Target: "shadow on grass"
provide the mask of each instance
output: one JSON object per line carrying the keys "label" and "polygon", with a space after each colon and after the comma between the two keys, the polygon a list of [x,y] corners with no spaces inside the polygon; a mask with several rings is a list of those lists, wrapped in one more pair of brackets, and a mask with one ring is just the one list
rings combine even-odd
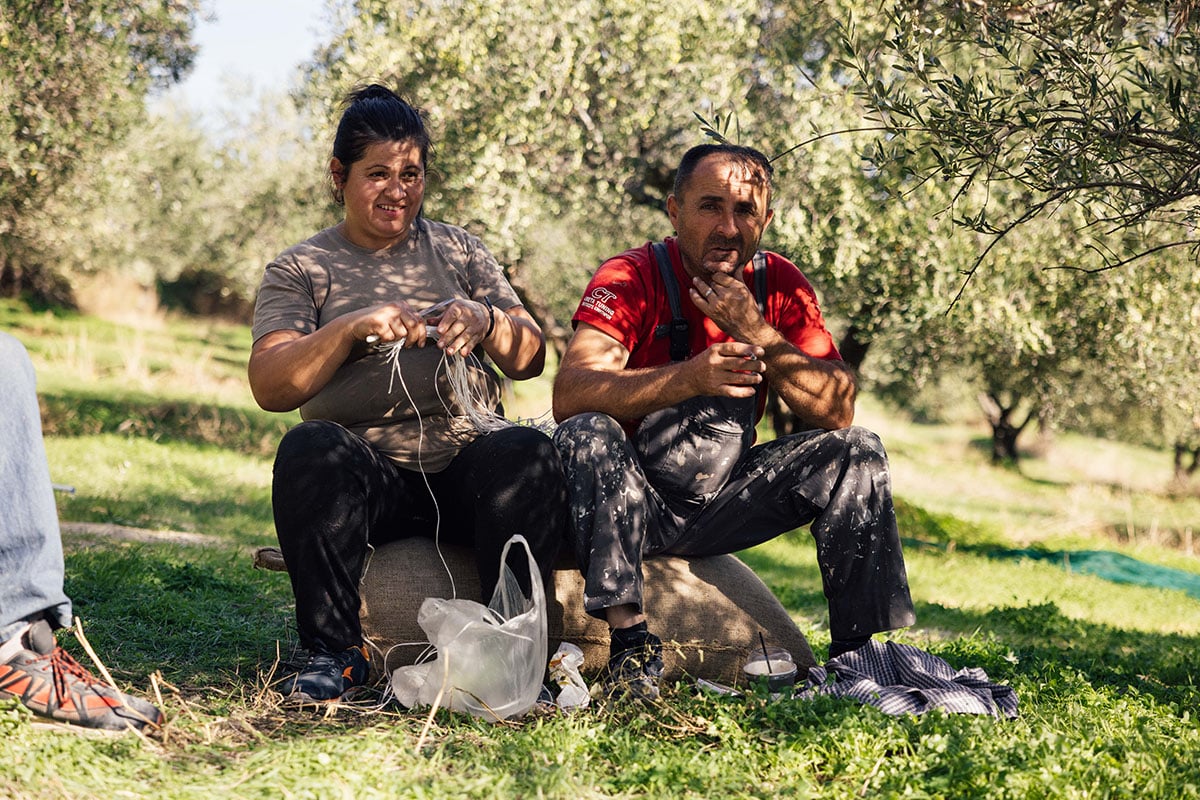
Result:
{"label": "shadow on grass", "polygon": [[[975,653],[985,662],[969,666],[982,666],[993,679],[1010,680],[1019,676],[1036,685],[1054,681],[1070,670],[1076,672],[1092,687],[1112,686],[1120,692],[1135,691],[1153,696],[1158,702],[1194,706],[1200,699],[1200,670],[1193,659],[1198,645],[1196,637],[1121,629],[1069,618],[1052,602],[1006,607],[977,612],[921,603],[917,612],[922,625],[959,632],[964,638],[950,643],[938,653],[950,660],[948,653],[973,649],[966,643],[978,633],[1007,649],[1000,654],[995,647],[979,648]],[[1007,650],[1011,649],[1016,658],[1014,664]]]}
{"label": "shadow on grass", "polygon": [[149,492],[140,489],[129,499],[80,492],[58,499],[63,516],[73,521],[105,523],[151,530],[176,530],[219,537],[235,545],[266,545],[274,542],[269,489],[233,484],[220,496],[205,496],[201,499],[172,490]]}
{"label": "shadow on grass", "polygon": [[[992,680],[1027,682],[1035,687],[1061,684],[1064,674],[1075,674],[1092,687],[1111,687],[1119,693],[1142,692],[1158,701],[1189,707],[1200,704],[1200,668],[1193,657],[1200,645],[1197,637],[1130,630],[1069,618],[1052,601],[1021,606],[996,607],[978,611],[952,608],[930,603],[916,603],[918,630],[941,630],[957,636],[930,646],[929,651],[947,660],[955,668],[982,667]],[[829,615],[816,562],[785,563],[758,549],[737,554],[763,579],[787,610],[824,626]]]}
{"label": "shadow on grass", "polygon": [[[1060,489],[1085,487],[1104,491],[1114,495],[1121,496],[1131,492],[1130,484],[1122,482],[1088,479],[1077,476],[1059,478],[1031,475],[1023,468],[1025,464],[1036,462],[1042,457],[1031,449],[1020,447],[1018,461],[997,464],[991,461],[992,439],[987,436],[975,436],[968,440],[968,447],[977,453],[998,472],[1007,472],[1018,476],[1024,481],[1034,486]],[[1157,488],[1140,487],[1136,490],[1137,494],[1166,500],[1189,495],[1186,484],[1181,486],[1177,480],[1165,482]],[[1170,459],[1169,452],[1163,454],[1162,458]]]}
{"label": "shadow on grass", "polygon": [[124,544],[91,546],[66,553],[66,590],[93,646],[113,672],[140,678],[159,669],[167,680],[179,686],[216,688],[224,694],[233,680],[250,684],[275,661],[276,643],[290,641],[292,595],[286,577],[253,569],[248,551],[242,548],[165,545]]}
{"label": "shadow on grass", "polygon": [[[181,736],[219,735],[254,745],[264,734],[275,740],[336,736],[357,730],[396,726],[415,737],[424,714],[373,710],[379,695],[371,695],[369,707],[332,716],[283,708],[262,689],[280,654],[286,662],[295,639],[291,588],[284,574],[253,570],[246,552],[236,547],[139,545],[102,545],[67,554],[67,588],[94,648],[117,678],[145,695],[149,675],[157,671],[182,694],[167,705],[177,719],[194,712],[204,725],[177,732]],[[928,647],[956,668],[979,667],[993,680],[1014,685],[1032,725],[1054,724],[1077,707],[1098,701],[1105,714],[1122,714],[1124,698],[1143,698],[1141,705],[1166,706],[1174,717],[1200,703],[1193,660],[1196,638],[1126,631],[1070,619],[1051,603],[973,611],[921,603],[916,610],[922,626],[955,634]],[[687,685],[674,689],[685,695],[669,699],[674,721],[698,715],[706,720],[729,718],[725,727],[692,731],[695,739],[719,745],[730,729],[753,731],[754,741],[776,747],[817,747],[830,736],[871,737],[888,730],[887,738],[925,735],[931,728],[943,735],[990,736],[992,721],[972,718],[892,719],[850,702],[821,697],[809,703],[747,704],[692,699]],[[790,611],[825,618],[817,568],[771,562],[763,553],[750,554],[771,583],[784,574],[782,597]],[[469,736],[473,721],[441,711],[437,723]],[[647,741],[663,742],[663,720],[652,717],[645,720]],[[627,724],[621,712],[606,712],[618,723]],[[84,661],[76,642],[63,641]]]}
{"label": "shadow on grass", "polygon": [[284,433],[300,419],[296,414],[282,415],[191,401],[165,400],[133,395],[117,398],[80,392],[76,393],[42,394],[39,398],[45,436],[80,436],[114,433],[145,438],[153,441],[207,444],[249,455],[272,455]]}

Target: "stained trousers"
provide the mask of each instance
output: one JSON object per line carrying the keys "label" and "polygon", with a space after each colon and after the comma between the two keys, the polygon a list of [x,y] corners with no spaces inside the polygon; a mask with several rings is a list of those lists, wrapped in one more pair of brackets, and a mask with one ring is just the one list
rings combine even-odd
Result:
{"label": "stained trousers", "polygon": [[[642,560],[656,554],[703,556],[736,552],[771,539],[784,532],[810,524],[828,606],[831,632],[834,639],[847,639],[911,625],[915,620],[896,523],[887,458],[881,442],[874,434],[858,426],[834,431],[807,431],[744,449],[717,492],[696,497],[664,496],[645,475],[663,472],[664,464],[643,465],[636,448],[619,423],[606,415],[589,412],[563,421],[555,434],[567,479],[576,556],[585,579],[585,609],[603,620],[606,608],[629,603],[642,610],[643,587]],[[704,479],[705,464],[682,463],[665,466]]]}
{"label": "stained trousers", "polygon": [[[566,491],[559,458],[550,437],[532,428],[515,426],[481,436],[463,449],[444,471],[424,474],[397,466],[358,435],[331,421],[307,421],[290,430],[281,441],[274,464],[272,501],[277,535],[293,588],[300,643],[311,651],[336,652],[362,643],[359,588],[371,546],[416,536],[474,548],[483,594],[482,601],[487,603],[498,581],[501,549],[513,534],[522,534],[528,541],[544,582],[548,581],[566,528]],[[528,564],[522,548],[515,548],[508,563],[524,590],[529,591]]]}
{"label": "stained trousers", "polygon": [[64,569],[60,530],[43,440],[33,366],[23,345],[11,335],[0,332],[0,642],[6,641],[22,629],[28,621],[44,617],[55,627],[67,627],[72,621],[72,603],[63,591]]}

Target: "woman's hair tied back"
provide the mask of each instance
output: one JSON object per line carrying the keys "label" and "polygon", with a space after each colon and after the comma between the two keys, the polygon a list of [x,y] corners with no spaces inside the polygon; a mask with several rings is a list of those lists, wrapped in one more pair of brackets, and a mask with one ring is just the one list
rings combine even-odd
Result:
{"label": "woman's hair tied back", "polygon": [[[345,170],[363,157],[369,146],[389,142],[410,142],[419,147],[423,169],[427,166],[432,147],[423,112],[393,90],[378,82],[356,87],[347,93],[342,114],[335,135],[331,154]],[[334,199],[342,203],[340,193],[335,184]]]}

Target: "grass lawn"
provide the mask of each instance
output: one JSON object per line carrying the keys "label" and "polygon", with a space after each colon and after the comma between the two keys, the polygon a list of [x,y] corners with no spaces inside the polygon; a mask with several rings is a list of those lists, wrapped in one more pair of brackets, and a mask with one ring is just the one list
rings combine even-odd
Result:
{"label": "grass lawn", "polygon": [[[266,686],[294,645],[291,593],[285,575],[251,569],[251,549],[274,542],[268,487],[274,443],[297,417],[257,411],[244,382],[249,333],[244,327],[169,318],[137,327],[0,303],[0,327],[26,342],[38,369],[52,476],[76,491],[58,496],[66,550],[67,588],[90,644],[119,684],[162,703],[169,723],[151,737],[91,735],[39,723],[15,704],[0,704],[0,798],[654,797],[1183,798],[1200,796],[1199,600],[1180,591],[1116,583],[1040,559],[1010,557],[1015,549],[1114,551],[1152,565],[1200,573],[1190,536],[1200,531],[1200,497],[1164,491],[1171,473],[1169,454],[1066,435],[1015,471],[990,467],[981,427],[913,424],[864,398],[858,421],[880,432],[889,450],[918,625],[893,636],[1015,688],[1021,716],[1008,720],[941,714],[894,718],[847,701],[776,702],[697,696],[686,683],[666,689],[661,706],[613,708],[492,725],[440,711],[419,750],[426,715],[395,709],[346,709],[328,717],[282,709]],[[811,542],[801,530],[741,554],[779,597],[822,658],[828,643],[826,611]],[[508,403],[510,414],[538,416],[548,408],[548,382],[525,384]],[[83,664],[91,663],[76,637],[61,631],[60,640]]]}

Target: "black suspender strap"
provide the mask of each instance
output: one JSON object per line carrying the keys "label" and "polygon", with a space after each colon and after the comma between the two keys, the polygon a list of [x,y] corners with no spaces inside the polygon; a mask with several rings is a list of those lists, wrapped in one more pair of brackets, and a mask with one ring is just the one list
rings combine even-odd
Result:
{"label": "black suspender strap", "polygon": [[652,247],[665,287],[672,315],[671,323],[664,325],[659,325],[656,329],[655,336],[670,335],[670,356],[673,361],[684,361],[690,356],[689,331],[688,321],[683,317],[680,295],[680,289],[671,264],[666,244],[662,242],[654,242]]}
{"label": "black suspender strap", "polygon": [[[753,280],[753,289],[759,311],[766,319],[767,279],[766,257],[763,251],[757,250],[753,258],[752,268]],[[763,382],[756,387],[756,396],[766,390],[765,377]]]}
{"label": "black suspender strap", "polygon": [[765,319],[766,314],[767,282],[766,255],[763,251],[757,250],[753,258],[752,270],[754,285],[754,292],[759,310]]}
{"label": "black suspender strap", "polygon": [[[655,330],[655,337],[670,336],[670,356],[673,361],[684,361],[690,356],[689,325],[683,315],[680,296],[680,288],[671,264],[666,244],[662,242],[654,242],[652,248],[665,288],[672,316],[670,323],[657,326]],[[767,275],[765,254],[760,250],[755,253],[752,264],[753,288],[759,310],[766,317]]]}

